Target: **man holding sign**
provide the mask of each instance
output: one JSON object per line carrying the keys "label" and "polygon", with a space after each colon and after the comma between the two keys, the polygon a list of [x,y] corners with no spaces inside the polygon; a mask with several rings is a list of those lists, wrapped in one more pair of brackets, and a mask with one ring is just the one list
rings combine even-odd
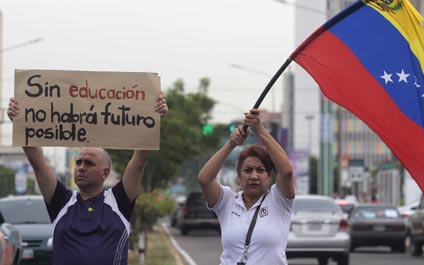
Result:
{"label": "man holding sign", "polygon": [[[130,231],[130,220],[136,197],[140,191],[143,171],[151,150],[135,150],[120,181],[111,189],[104,191],[103,184],[111,170],[111,158],[103,148],[89,146],[81,148],[80,153],[77,158],[74,170],[74,180],[79,188],[79,192],[69,190],[58,180],[45,158],[41,147],[24,145],[23,149],[34,170],[38,185],[46,203],[49,214],[53,224],[53,264],[85,265],[98,264],[117,264],[122,265],[127,264],[128,254],[128,239]],[[164,96],[161,92],[154,106],[154,111],[162,117],[168,112],[168,107]],[[16,98],[11,98],[7,114],[12,121],[20,116],[20,109]]]}

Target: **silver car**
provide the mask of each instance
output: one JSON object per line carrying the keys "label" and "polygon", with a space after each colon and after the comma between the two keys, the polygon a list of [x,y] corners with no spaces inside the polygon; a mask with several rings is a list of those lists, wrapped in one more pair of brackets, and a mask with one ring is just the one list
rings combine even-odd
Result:
{"label": "silver car", "polygon": [[335,202],[332,198],[326,196],[316,195],[297,195],[294,202],[293,216],[290,228],[286,252],[287,258],[317,258],[320,265],[326,265],[330,259],[334,259],[338,265],[349,265],[350,236],[348,230],[349,226],[340,207]]}

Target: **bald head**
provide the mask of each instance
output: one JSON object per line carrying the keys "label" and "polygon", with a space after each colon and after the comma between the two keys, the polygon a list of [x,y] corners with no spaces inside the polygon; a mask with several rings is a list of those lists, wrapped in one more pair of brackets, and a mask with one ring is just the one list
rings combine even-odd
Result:
{"label": "bald head", "polygon": [[112,164],[112,161],[110,156],[103,148],[97,147],[84,147],[80,149],[80,155],[83,154],[91,154],[99,158],[103,166],[104,167],[111,168]]}

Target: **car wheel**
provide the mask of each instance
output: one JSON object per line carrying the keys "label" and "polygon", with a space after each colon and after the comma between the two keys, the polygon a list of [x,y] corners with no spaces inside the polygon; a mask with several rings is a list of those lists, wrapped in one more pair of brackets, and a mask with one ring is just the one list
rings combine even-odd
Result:
{"label": "car wheel", "polygon": [[406,251],[406,247],[405,242],[401,242],[396,246],[396,250],[400,253],[405,253]]}
{"label": "car wheel", "polygon": [[410,237],[409,252],[410,252],[412,256],[421,256],[423,252],[422,250],[423,244],[420,243],[415,241],[411,238]]}
{"label": "car wheel", "polygon": [[319,257],[318,260],[319,265],[327,265],[328,263],[329,258],[327,257]]}
{"label": "car wheel", "polygon": [[349,263],[349,254],[343,254],[345,255],[341,255],[336,258],[337,264],[340,265],[348,265]]}

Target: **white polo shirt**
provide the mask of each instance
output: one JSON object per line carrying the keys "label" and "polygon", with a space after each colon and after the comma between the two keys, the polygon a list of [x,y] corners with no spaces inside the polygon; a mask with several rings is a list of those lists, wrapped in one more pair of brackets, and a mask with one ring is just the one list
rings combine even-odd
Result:
{"label": "white polo shirt", "polygon": [[[285,253],[294,200],[290,200],[285,197],[274,183],[262,204],[257,219],[252,235],[248,253],[247,265],[267,264],[268,265],[287,265],[287,262]],[[226,186],[221,186],[222,191],[220,200],[212,210],[216,213],[219,219],[221,228],[221,238],[223,250],[220,260],[220,265],[234,265],[241,260],[243,254],[245,241],[248,230],[255,211],[262,198],[261,198],[247,211],[245,207],[242,198],[242,191],[236,193]]]}

